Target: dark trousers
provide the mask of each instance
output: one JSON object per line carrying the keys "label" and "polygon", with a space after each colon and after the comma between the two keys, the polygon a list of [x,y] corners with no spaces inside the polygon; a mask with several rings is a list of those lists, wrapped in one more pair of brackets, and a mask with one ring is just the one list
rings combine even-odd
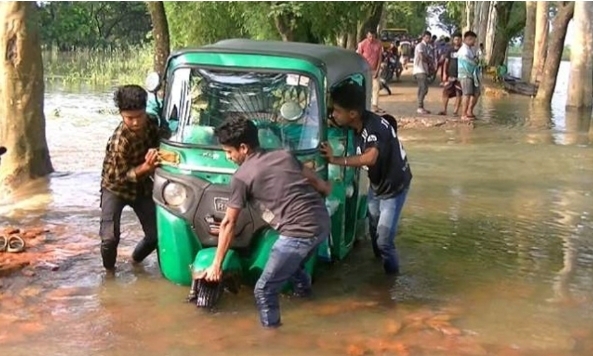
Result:
{"label": "dark trousers", "polygon": [[133,209],[141,224],[145,236],[137,245],[132,255],[134,262],[141,262],[156,249],[157,245],[156,212],[155,204],[151,196],[147,196],[139,197],[133,201],[126,200],[103,188],[101,195],[101,218],[100,222],[101,254],[103,262],[103,266],[107,269],[114,269],[117,256],[117,249],[120,239],[120,224],[122,212],[125,206],[129,206]]}
{"label": "dark trousers", "polygon": [[423,73],[422,74],[418,74],[414,75],[418,85],[417,101],[419,110],[420,109],[424,109],[424,100],[428,92],[428,87],[429,87],[427,74]]}
{"label": "dark trousers", "polygon": [[319,244],[325,240],[328,236],[317,236],[310,238],[297,238],[280,235],[278,239],[273,246],[270,255],[262,273],[254,288],[254,294],[262,326],[267,327],[277,327],[281,325],[281,320],[279,302],[279,294],[282,288],[287,281],[293,282],[293,289],[296,295],[305,296],[309,294],[311,290],[311,281],[305,270],[305,265],[315,252]]}

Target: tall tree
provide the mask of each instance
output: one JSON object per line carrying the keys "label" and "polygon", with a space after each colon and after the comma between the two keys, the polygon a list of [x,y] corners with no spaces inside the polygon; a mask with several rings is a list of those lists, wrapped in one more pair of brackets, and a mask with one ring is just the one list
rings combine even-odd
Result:
{"label": "tall tree", "polygon": [[478,20],[478,25],[477,29],[478,35],[478,42],[485,44],[488,28],[488,23],[491,1],[482,1],[481,3]]}
{"label": "tall tree", "polygon": [[549,26],[549,6],[547,1],[538,1],[536,11],[536,22],[534,46],[533,63],[530,79],[531,83],[535,84],[540,81],[547,54],[547,49]]}
{"label": "tall tree", "polygon": [[163,2],[161,1],[151,1],[146,3],[151,17],[152,25],[152,31],[154,42],[154,70],[162,76],[164,74],[166,63],[170,50],[170,44],[168,23]]}
{"label": "tall tree", "polygon": [[557,2],[557,13],[552,23],[552,31],[549,38],[548,53],[544,66],[542,78],[536,97],[536,101],[550,105],[555,88],[565,40],[568,25],[572,18],[574,13],[574,2]]}
{"label": "tall tree", "polygon": [[487,32],[485,42],[486,62],[490,63],[494,46],[495,38],[495,34],[497,29],[498,15],[497,11],[496,6],[497,1],[491,1],[488,15],[487,28]]}
{"label": "tall tree", "polygon": [[593,2],[575,2],[574,13],[574,31],[575,33],[571,48],[571,66],[567,99],[566,105],[567,109],[576,109],[589,112],[590,113],[593,106]]}
{"label": "tall tree", "polygon": [[505,59],[509,39],[506,33],[506,27],[510,21],[511,13],[515,3],[511,1],[497,1],[494,6],[496,13],[496,21],[495,26],[496,30],[494,36],[492,46],[492,51],[489,63],[490,66],[497,66],[503,64]]}
{"label": "tall tree", "polygon": [[24,182],[46,176],[53,171],[45,134],[43,65],[42,61],[39,30],[39,21],[35,2],[10,1],[0,3],[0,17],[3,23],[0,29],[0,56],[3,60],[0,69],[0,142],[8,148],[8,152],[3,158],[0,167],[0,195],[8,194]]}
{"label": "tall tree", "polygon": [[522,80],[526,82],[530,81],[533,62],[534,48],[535,34],[537,1],[526,1],[526,19],[523,39],[522,62],[522,72],[521,76]]}

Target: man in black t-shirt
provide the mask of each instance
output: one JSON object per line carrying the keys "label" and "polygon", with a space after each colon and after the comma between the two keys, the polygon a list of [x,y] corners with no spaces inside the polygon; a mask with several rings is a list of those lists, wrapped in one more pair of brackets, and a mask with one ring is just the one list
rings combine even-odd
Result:
{"label": "man in black t-shirt", "polygon": [[445,59],[444,66],[445,70],[442,79],[444,86],[442,98],[443,102],[443,111],[439,112],[439,115],[447,115],[447,110],[449,99],[454,97],[456,98],[455,105],[454,115],[458,115],[460,107],[462,91],[460,82],[458,80],[458,65],[457,52],[461,45],[461,33],[454,33],[452,41],[452,46],[445,53]]}
{"label": "man in black t-shirt", "polygon": [[361,167],[368,171],[370,186],[368,198],[368,209],[369,225],[373,249],[376,256],[382,258],[384,270],[388,274],[399,274],[399,264],[394,240],[397,233],[398,221],[407,196],[411,181],[412,175],[405,151],[398,138],[396,129],[387,119],[380,117],[373,113],[365,110],[365,93],[361,87],[353,83],[349,83],[336,88],[331,94],[333,105],[333,117],[340,126],[349,127],[355,130],[356,136],[356,155],[350,157],[334,156],[331,147],[326,143],[322,144],[321,151],[330,164],[351,167]]}

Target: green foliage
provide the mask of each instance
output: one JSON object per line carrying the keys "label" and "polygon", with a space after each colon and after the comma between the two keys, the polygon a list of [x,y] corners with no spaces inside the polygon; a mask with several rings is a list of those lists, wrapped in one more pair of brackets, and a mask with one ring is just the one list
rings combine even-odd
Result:
{"label": "green foliage", "polygon": [[[426,10],[431,2],[368,2],[362,1],[340,2],[295,2],[285,1],[263,2],[247,2],[232,1],[228,2],[164,2],[168,22],[172,49],[200,46],[228,38],[250,38],[264,40],[278,40],[284,37],[296,41],[331,44],[344,43],[343,38],[355,39],[377,18],[377,10],[383,7],[386,11],[386,25],[396,27],[406,27],[411,34],[419,34],[426,26]],[[122,82],[142,82],[151,62],[151,27],[150,18],[145,2],[43,2],[39,3],[46,74],[50,77],[68,81],[79,81],[111,83],[115,80]]]}
{"label": "green foliage", "polygon": [[387,10],[386,23],[387,27],[407,28],[408,32],[414,35],[420,35],[427,27],[427,12],[430,2],[424,2],[421,1],[417,2],[388,2],[386,9]]}
{"label": "green foliage", "polygon": [[435,16],[438,20],[437,26],[443,30],[451,34],[462,29],[464,20],[465,2],[463,1],[456,1],[454,2],[431,2],[428,12],[433,16]]}
{"label": "green foliage", "polygon": [[66,52],[60,51],[56,48],[47,49],[43,51],[44,78],[49,81],[58,82],[67,84],[83,82],[98,86],[128,83],[143,85],[146,76],[152,69],[152,46],[146,45],[142,47],[134,47],[127,49],[108,50],[92,49],[82,49]]}
{"label": "green foliage", "polygon": [[77,48],[106,49],[120,48],[142,44],[148,41],[147,36],[151,28],[151,21],[146,6],[143,2],[89,2],[55,1],[39,3],[39,11],[41,26],[41,33],[42,43],[48,47],[54,46],[63,51]]}
{"label": "green foliage", "polygon": [[171,44],[173,48],[193,46],[198,46],[214,42],[224,38],[241,37],[246,37],[242,23],[241,14],[238,8],[241,6],[234,2],[226,2],[224,7],[221,2],[165,2],[165,9],[169,25],[169,29],[171,37]]}
{"label": "green foliage", "polygon": [[526,7],[525,2],[513,1],[503,2],[507,5],[511,7],[509,20],[507,24],[501,23],[497,24],[499,25],[498,30],[505,32],[508,39],[512,39],[522,35],[525,27],[526,17]]}

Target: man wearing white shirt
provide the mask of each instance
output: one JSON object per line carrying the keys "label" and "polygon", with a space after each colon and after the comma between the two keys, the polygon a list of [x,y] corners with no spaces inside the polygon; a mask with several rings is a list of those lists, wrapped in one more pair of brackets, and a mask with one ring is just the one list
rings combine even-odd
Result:
{"label": "man wearing white shirt", "polygon": [[432,56],[429,52],[429,48],[428,44],[431,39],[431,33],[427,30],[423,35],[421,42],[416,45],[414,55],[413,74],[418,84],[418,92],[417,97],[418,107],[417,112],[420,114],[429,114],[431,113],[424,108],[424,100],[428,92],[429,85],[428,80],[429,62]]}

